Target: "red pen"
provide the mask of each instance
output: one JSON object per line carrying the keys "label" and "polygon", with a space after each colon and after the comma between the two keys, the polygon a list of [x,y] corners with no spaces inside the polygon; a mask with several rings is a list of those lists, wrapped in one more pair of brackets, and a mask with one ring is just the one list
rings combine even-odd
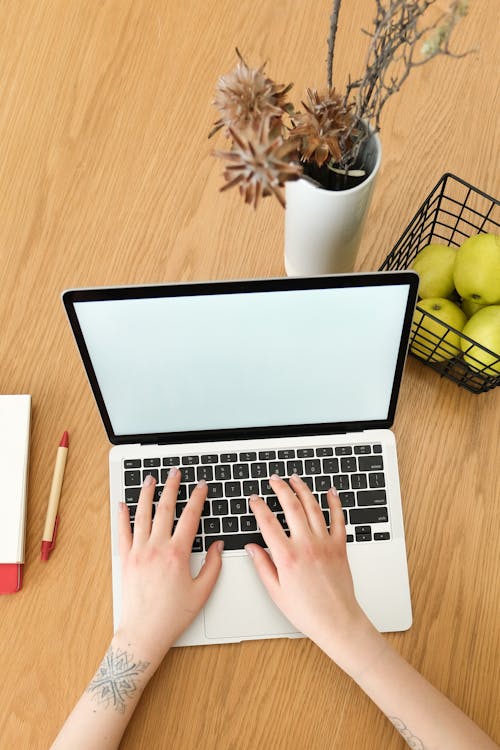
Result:
{"label": "red pen", "polygon": [[68,450],[69,436],[66,430],[61,439],[57,452],[56,460],[48,504],[45,525],[41,545],[41,560],[46,561],[49,559],[50,553],[55,547],[56,536],[60,518],[58,512],[58,508],[61,492]]}

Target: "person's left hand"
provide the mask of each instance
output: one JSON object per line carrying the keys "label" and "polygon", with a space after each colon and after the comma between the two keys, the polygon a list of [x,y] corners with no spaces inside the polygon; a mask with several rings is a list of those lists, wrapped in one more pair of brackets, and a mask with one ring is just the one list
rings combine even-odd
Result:
{"label": "person's left hand", "polygon": [[191,575],[189,562],[193,541],[196,534],[207,493],[206,483],[200,482],[191,495],[172,534],[177,496],[182,472],[175,468],[169,474],[152,522],[152,509],[155,481],[152,477],[147,477],[142,487],[135,516],[134,533],[131,532],[128,509],[125,503],[120,503],[119,542],[122,571],[123,604],[121,621],[118,632],[136,645],[138,654],[158,665],[170,647],[194,619],[206,602],[217,580],[221,567],[222,541],[212,544],[207,554],[205,563],[194,580]]}

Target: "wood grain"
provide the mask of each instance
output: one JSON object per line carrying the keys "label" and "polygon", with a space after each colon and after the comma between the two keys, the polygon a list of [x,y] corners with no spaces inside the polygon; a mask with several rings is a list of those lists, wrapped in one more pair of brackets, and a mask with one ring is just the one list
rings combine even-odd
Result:
{"label": "wood grain", "polygon": [[[107,455],[109,447],[60,303],[60,291],[75,286],[283,275],[283,214],[277,202],[264,201],[257,212],[243,205],[237,193],[220,195],[222,166],[212,158],[207,134],[217,116],[211,105],[216,78],[233,67],[236,44],[252,65],[268,60],[267,73],[281,83],[293,82],[297,103],[307,87],[325,85],[329,3],[277,0],[164,3],[158,0],[11,1],[0,8],[0,391],[32,393],[33,403],[25,582],[21,593],[0,598],[0,747],[47,748],[98,665],[112,632]],[[408,659],[498,741],[499,665],[499,394],[470,395],[412,359],[407,364],[396,422],[414,616],[410,632],[387,636]],[[278,640],[172,651],[149,685],[121,747],[221,750],[354,748],[395,750],[406,745],[365,696],[308,641]],[[456,36],[459,50],[479,46],[479,51],[463,60],[439,59],[416,71],[386,109],[382,125],[383,162],[358,258],[358,269],[376,270],[421,202],[444,171],[452,171],[493,195],[499,195],[497,2],[471,3],[470,16]],[[372,0],[343,0],[334,75],[339,88],[362,68],[366,39],[359,29],[369,26],[375,8]],[[48,565],[39,562],[39,548],[56,447],[63,429],[70,431],[71,442],[61,507],[62,520],[57,548]]]}

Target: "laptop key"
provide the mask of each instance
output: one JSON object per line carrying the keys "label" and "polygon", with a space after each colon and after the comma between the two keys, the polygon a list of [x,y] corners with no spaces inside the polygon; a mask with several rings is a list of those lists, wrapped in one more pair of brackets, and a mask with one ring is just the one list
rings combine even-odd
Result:
{"label": "laptop key", "polygon": [[354,453],[357,454],[367,454],[371,453],[371,446],[369,445],[356,445],[358,446],[354,446]]}
{"label": "laptop key", "polygon": [[243,496],[247,497],[253,494],[257,494],[258,496],[260,489],[258,480],[250,480],[248,481],[243,481]]}
{"label": "laptop key", "polygon": [[220,518],[205,518],[203,521],[203,529],[205,534],[209,534],[220,533]]}
{"label": "laptop key", "polygon": [[357,508],[351,509],[349,513],[350,517],[350,524],[361,524],[382,523],[388,521],[388,513],[387,506],[383,506],[381,507],[375,507]]}
{"label": "laptop key", "polygon": [[249,468],[248,464],[233,464],[233,479],[247,479],[249,476]]}
{"label": "laptop key", "polygon": [[189,456],[183,456],[181,462],[183,466],[194,465],[198,465],[200,462],[199,456],[191,455],[187,455]]}
{"label": "laptop key", "polygon": [[239,454],[239,460],[243,462],[247,462],[254,461],[258,458],[256,452],[243,452]]}
{"label": "laptop key", "polygon": [[266,463],[262,462],[256,462],[251,465],[251,474],[252,478],[257,478],[268,477],[269,473]]}
{"label": "laptop key", "polygon": [[339,497],[343,508],[349,507],[353,507],[355,504],[355,493],[350,491],[346,492],[340,492]]}
{"label": "laptop key", "polygon": [[202,538],[198,536],[194,538],[194,540],[192,548],[192,552],[202,552],[203,550]]}
{"label": "laptop key", "polygon": [[208,490],[207,497],[211,499],[216,498],[223,498],[223,486],[221,482],[210,482],[208,485]]}
{"label": "laptop key", "polygon": [[247,503],[246,499],[242,498],[230,499],[231,514],[246,514],[248,509],[247,508]]}
{"label": "laptop key", "polygon": [[333,456],[333,448],[329,447],[318,447],[320,448],[316,448],[316,456],[320,457],[324,457]]}
{"label": "laptop key", "polygon": [[213,481],[213,467],[210,465],[201,465],[196,468],[196,475],[197,481],[204,480],[208,482]]}
{"label": "laptop key", "polygon": [[127,504],[133,504],[138,502],[140,491],[140,487],[129,487],[125,488],[124,495],[124,499]]}
{"label": "laptop key", "polygon": [[201,456],[201,463],[204,464],[217,464],[219,460],[219,459],[218,455],[214,454],[207,454]]}
{"label": "laptop key", "polygon": [[274,491],[271,487],[268,479],[264,479],[266,480],[261,480],[261,490],[259,494],[265,496],[270,495],[274,495]]}
{"label": "laptop key", "polygon": [[328,458],[323,460],[322,465],[323,463],[323,472],[326,474],[334,474],[338,472],[339,468],[339,462],[337,458]]}
{"label": "laptop key", "polygon": [[125,471],[124,478],[125,484],[126,486],[137,485],[141,484],[141,471]]}
{"label": "laptop key", "polygon": [[195,466],[184,466],[180,469],[181,477],[181,481],[188,483],[189,482],[195,482]]}
{"label": "laptop key", "polygon": [[259,452],[258,457],[260,461],[270,461],[275,459],[276,457],[276,452],[271,450],[267,450],[269,451],[263,451]]}
{"label": "laptop key", "polygon": [[230,480],[232,477],[231,464],[222,464],[215,467],[215,480]]}
{"label": "laptop key", "polygon": [[162,462],[163,466],[179,466],[180,464],[180,458],[179,456],[176,456],[172,457],[164,457]]}
{"label": "laptop key", "polygon": [[287,471],[287,475],[289,476],[296,472],[300,477],[304,472],[303,461],[299,460],[289,460],[286,465]]}
{"label": "laptop key", "polygon": [[372,455],[370,456],[360,456],[358,460],[359,464],[359,471],[382,471],[384,467],[383,461],[383,457],[380,455]]}
{"label": "laptop key", "polygon": [[177,519],[181,517],[180,516],[187,504],[186,502],[177,502],[176,504],[175,511],[175,515]]}
{"label": "laptop key", "polygon": [[385,477],[383,473],[377,472],[368,474],[370,488],[378,488],[385,487]]}
{"label": "laptop key", "polygon": [[253,515],[247,515],[245,516],[240,516],[240,522],[241,532],[257,531],[257,521]]}
{"label": "laptop key", "polygon": [[339,475],[335,475],[332,479],[333,483],[337,490],[349,490],[349,479],[348,475],[341,474]]}
{"label": "laptop key", "polygon": [[335,455],[338,456],[343,456],[352,455],[353,450],[351,446],[339,446],[335,448]]}
{"label": "laptop key", "polygon": [[151,469],[147,469],[143,470],[142,475],[142,480],[144,481],[148,475],[149,475],[153,476],[157,483],[159,480],[159,470],[157,469],[149,468]]}
{"label": "laptop key", "polygon": [[284,461],[273,461],[269,463],[268,475],[276,474],[279,476],[284,477],[286,473]]}
{"label": "laptop key", "polygon": [[233,463],[237,461],[237,453],[224,453],[220,455],[220,462],[223,463]]}
{"label": "laptop key", "polygon": [[267,498],[266,503],[270,510],[275,513],[282,512],[282,508],[280,503],[277,497],[276,496],[272,496]]}
{"label": "laptop key", "polygon": [[357,471],[357,462],[356,457],[352,456],[347,458],[341,458],[340,462],[341,466],[341,471],[345,473],[352,473]]}
{"label": "laptop key", "polygon": [[384,489],[375,489],[371,490],[359,490],[357,493],[357,506],[380,505],[386,505],[387,503],[386,493]]}
{"label": "laptop key", "polygon": [[286,459],[284,460],[296,458],[295,457],[295,450],[293,449],[284,449],[286,450],[282,450],[278,451],[278,459]]}
{"label": "laptop key", "polygon": [[146,468],[159,467],[160,465],[160,458],[146,458],[144,459],[143,460],[143,466]]}
{"label": "laptop key", "polygon": [[225,497],[240,497],[243,493],[242,494],[241,482],[237,481],[229,481],[224,483],[224,493]]}
{"label": "laptop key", "polygon": [[[351,477],[351,487],[356,490],[363,489],[367,488],[367,478],[365,474],[353,474]],[[379,485],[382,486],[384,485]]]}
{"label": "laptop key", "polygon": [[373,453],[382,453],[382,445],[378,444],[374,445],[373,446]]}
{"label": "laptop key", "polygon": [[212,503],[212,511],[213,515],[228,515],[228,500],[214,500]]}
{"label": "laptop key", "polygon": [[326,492],[330,489],[332,485],[332,481],[330,477],[324,476],[315,476],[315,488],[317,492]]}
{"label": "laptop key", "polygon": [[321,461],[318,459],[314,459],[310,460],[305,460],[305,470],[306,474],[310,475],[314,475],[321,474],[322,469],[321,468]]}
{"label": "laptop key", "polygon": [[236,516],[230,516],[222,519],[222,529],[223,533],[233,533],[238,532],[239,528],[238,517]]}
{"label": "laptop key", "polygon": [[204,544],[205,550],[208,550],[212,543],[220,540],[224,541],[224,550],[235,550],[242,549],[247,544],[252,543],[256,543],[265,548],[267,546],[261,534],[257,532],[247,533],[216,535],[206,535],[204,538]]}
{"label": "laptop key", "polygon": [[124,469],[131,469],[140,468],[141,466],[141,460],[139,459],[125,459],[124,462]]}
{"label": "laptop key", "polygon": [[311,448],[306,448],[302,449],[298,449],[297,452],[297,458],[312,458],[314,455],[314,450]]}
{"label": "laptop key", "polygon": [[376,532],[378,533],[374,533],[374,540],[389,540],[390,538],[390,533],[388,532]]}

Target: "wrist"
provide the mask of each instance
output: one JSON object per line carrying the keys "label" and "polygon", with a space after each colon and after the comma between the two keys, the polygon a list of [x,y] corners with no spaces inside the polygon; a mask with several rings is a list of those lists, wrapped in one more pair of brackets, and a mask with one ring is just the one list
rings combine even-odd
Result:
{"label": "wrist", "polygon": [[323,642],[318,644],[327,655],[344,671],[357,682],[364,671],[372,665],[386,649],[390,647],[386,639],[374,626],[361,609],[361,610],[340,629],[335,623],[327,634]]}
{"label": "wrist", "polygon": [[120,627],[113,636],[111,644],[114,648],[119,649],[127,654],[129,658],[136,661],[140,661],[147,664],[143,674],[144,683],[146,684],[154,673],[161,663],[169,648],[159,650],[155,644],[146,643],[129,629]]}

